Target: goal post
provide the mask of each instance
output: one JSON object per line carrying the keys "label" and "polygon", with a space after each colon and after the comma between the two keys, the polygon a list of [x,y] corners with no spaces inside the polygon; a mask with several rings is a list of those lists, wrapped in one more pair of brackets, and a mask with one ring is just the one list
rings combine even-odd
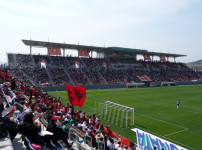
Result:
{"label": "goal post", "polygon": [[[134,125],[134,108],[123,105],[110,101],[107,101],[103,103],[99,103],[98,113],[100,116],[102,118],[108,121],[109,121],[114,124],[119,125],[122,127],[123,127],[124,125],[127,129],[128,125]],[[125,125],[124,124],[125,122]]]}

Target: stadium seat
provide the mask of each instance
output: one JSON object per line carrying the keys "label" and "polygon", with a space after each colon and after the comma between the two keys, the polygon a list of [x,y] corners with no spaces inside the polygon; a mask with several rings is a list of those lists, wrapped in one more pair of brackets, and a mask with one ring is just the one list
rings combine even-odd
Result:
{"label": "stadium seat", "polygon": [[54,150],[65,150],[65,148],[58,142],[53,142],[51,139],[50,142],[53,149]]}

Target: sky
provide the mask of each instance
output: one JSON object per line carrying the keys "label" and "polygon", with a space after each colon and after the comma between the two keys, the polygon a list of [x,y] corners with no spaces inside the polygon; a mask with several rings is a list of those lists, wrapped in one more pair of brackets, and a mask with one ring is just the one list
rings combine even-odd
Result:
{"label": "sky", "polygon": [[[145,49],[149,51],[169,53],[188,55],[185,57],[177,58],[177,62],[190,62],[202,59],[202,8],[202,0],[31,0],[0,0],[0,62],[7,62],[6,53],[29,53],[29,47],[22,44],[22,39],[44,41],[63,43],[98,46],[105,47],[113,46],[130,48]],[[48,50],[40,48],[33,48],[33,53],[39,54],[37,53],[45,54]]]}

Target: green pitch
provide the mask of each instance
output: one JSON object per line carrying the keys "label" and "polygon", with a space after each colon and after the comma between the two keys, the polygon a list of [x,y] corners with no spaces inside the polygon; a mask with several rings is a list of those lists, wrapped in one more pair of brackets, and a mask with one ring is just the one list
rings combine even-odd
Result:
{"label": "green pitch", "polygon": [[[153,88],[131,89],[121,89],[99,90],[88,90],[86,100],[82,109],[87,114],[91,115],[95,113],[95,107],[98,108],[98,103],[100,102],[111,101],[131,107],[135,108],[135,125],[127,129],[126,128],[114,125],[107,121],[101,118],[101,122],[103,122],[105,126],[109,124],[111,125],[112,130],[134,142],[136,142],[136,137],[135,132],[129,130],[133,128],[138,128],[153,134],[171,142],[172,142],[188,149],[202,149],[202,85],[180,86],[173,87]],[[61,97],[64,104],[68,102],[67,91],[63,92],[54,92],[48,93],[57,97]],[[181,108],[177,109],[176,103],[179,98],[181,101],[180,107]],[[75,109],[79,109],[78,107]]]}

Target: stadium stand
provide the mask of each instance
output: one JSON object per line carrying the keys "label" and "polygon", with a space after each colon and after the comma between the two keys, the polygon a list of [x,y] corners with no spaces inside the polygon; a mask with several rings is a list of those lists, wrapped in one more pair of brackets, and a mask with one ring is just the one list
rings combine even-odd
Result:
{"label": "stadium stand", "polygon": [[[103,127],[103,123],[100,123],[99,118],[94,114],[92,118],[81,111],[76,110],[68,104],[63,104],[60,100],[60,98],[53,97],[41,91],[35,91],[34,87],[27,90],[21,81],[11,75],[7,74],[7,68],[0,67],[0,73],[1,77],[0,81],[1,85],[0,90],[0,121],[1,125],[0,128],[0,132],[3,133],[3,129],[8,131],[5,135],[1,134],[1,139],[6,137],[12,141],[18,133],[20,134],[26,149],[43,149],[43,150],[47,148],[52,149],[63,149],[72,147],[74,149],[105,149],[107,150],[112,149],[116,150],[120,147],[125,147],[125,149],[131,150],[135,149],[134,143],[112,131],[110,126]],[[6,140],[0,140],[0,145],[4,147],[2,148],[13,149],[10,141],[7,141],[7,145],[3,146]],[[39,135],[38,133],[40,130],[44,131],[47,130],[46,135],[42,131]],[[5,124],[11,123],[10,126],[6,126]],[[8,101],[8,95],[12,99]],[[17,103],[19,107],[14,107]]]}
{"label": "stadium stand", "polygon": [[[10,72],[19,78],[27,82],[32,82],[36,86],[41,86],[39,85],[45,83],[48,85],[60,85],[65,82],[71,85],[75,84],[76,85],[101,84],[123,84],[131,82],[142,82],[146,81],[161,82],[182,82],[196,80],[200,80],[200,73],[197,73],[184,64],[182,63],[169,62],[151,61],[134,61],[134,59],[118,59],[112,58],[108,59],[98,58],[90,58],[70,57],[54,56],[36,55],[14,54],[8,54],[9,64],[10,68],[8,68]],[[46,60],[46,68],[41,68],[41,60]],[[17,65],[14,65],[13,62],[16,62]]]}

